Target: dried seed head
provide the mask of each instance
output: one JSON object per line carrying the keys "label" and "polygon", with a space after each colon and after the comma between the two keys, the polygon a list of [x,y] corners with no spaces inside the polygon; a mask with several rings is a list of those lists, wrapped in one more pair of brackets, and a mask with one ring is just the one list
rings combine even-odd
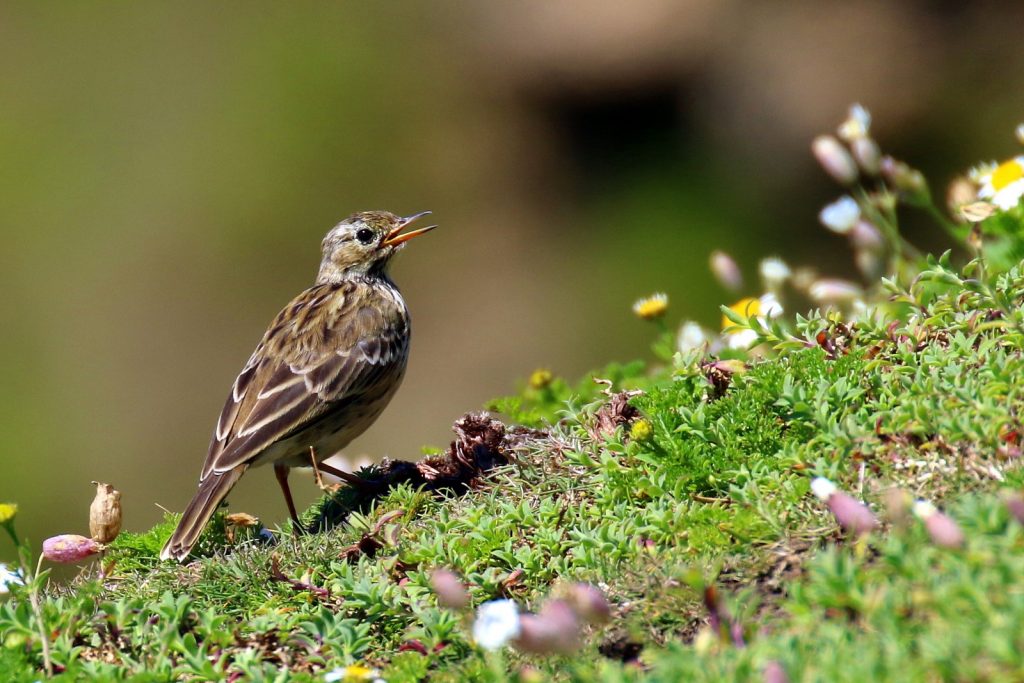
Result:
{"label": "dried seed head", "polygon": [[97,542],[90,538],[72,534],[65,534],[46,539],[43,543],[43,556],[50,561],[60,563],[73,563],[87,558],[99,552],[101,548]]}
{"label": "dried seed head", "polygon": [[98,543],[107,544],[112,542],[118,535],[121,529],[122,519],[122,510],[120,501],[121,493],[108,484],[94,481],[92,482],[96,487],[96,494],[90,506],[90,518],[89,525],[91,537]]}

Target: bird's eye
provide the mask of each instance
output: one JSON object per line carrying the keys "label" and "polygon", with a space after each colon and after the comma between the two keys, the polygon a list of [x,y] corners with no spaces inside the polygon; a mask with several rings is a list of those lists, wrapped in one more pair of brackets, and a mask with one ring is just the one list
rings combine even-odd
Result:
{"label": "bird's eye", "polygon": [[356,232],[356,237],[362,244],[367,245],[372,241],[374,236],[374,232],[370,229],[366,228],[362,228]]}

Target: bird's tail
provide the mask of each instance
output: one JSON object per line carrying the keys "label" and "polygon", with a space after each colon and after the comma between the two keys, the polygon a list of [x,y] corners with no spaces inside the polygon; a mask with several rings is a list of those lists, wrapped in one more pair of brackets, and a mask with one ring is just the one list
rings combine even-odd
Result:
{"label": "bird's tail", "polygon": [[187,557],[219,505],[245,471],[246,466],[240,466],[221,474],[211,473],[200,484],[194,497],[185,510],[177,527],[159,555],[162,560],[173,559],[181,561]]}

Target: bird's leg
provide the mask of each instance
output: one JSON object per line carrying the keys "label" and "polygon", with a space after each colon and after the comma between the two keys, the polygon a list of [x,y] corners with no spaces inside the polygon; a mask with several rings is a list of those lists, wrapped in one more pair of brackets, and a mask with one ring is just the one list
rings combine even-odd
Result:
{"label": "bird's leg", "polygon": [[274,468],[275,475],[284,495],[286,502],[295,530],[300,533],[304,530],[298,516],[288,483],[289,467],[275,463]]}
{"label": "bird's leg", "polygon": [[323,491],[327,489],[327,488],[323,482],[314,447],[309,447],[312,466],[317,486]]}
{"label": "bird's leg", "polygon": [[370,483],[353,474],[333,467],[321,462],[318,466],[320,471],[330,474],[340,479],[351,486],[365,491]]}

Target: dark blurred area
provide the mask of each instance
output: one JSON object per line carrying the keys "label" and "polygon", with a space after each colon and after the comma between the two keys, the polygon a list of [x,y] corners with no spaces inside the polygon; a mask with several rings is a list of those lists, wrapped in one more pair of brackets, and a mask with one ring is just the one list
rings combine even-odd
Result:
{"label": "dark blurred area", "polygon": [[[1017,3],[659,0],[551,3],[534,0],[515,3],[356,3],[78,4],[4,3],[0,8],[0,226],[4,243],[0,285],[4,325],[0,500],[20,503],[19,527],[36,541],[59,532],[84,533],[94,478],[122,489],[126,529],[141,531],[190,498],[218,411],[233,379],[277,310],[314,279],[322,234],[351,211],[382,208],[405,214],[430,208],[442,228],[409,247],[392,270],[415,316],[413,353],[406,383],[382,418],[347,454],[415,459],[422,445],[445,445],[454,418],[505,392],[538,366],[573,379],[607,362],[647,356],[652,331],[629,312],[635,298],[659,289],[671,296],[670,319],[692,318],[714,326],[728,297],[708,275],[707,256],[715,247],[733,253],[753,282],[758,259],[771,254],[855,277],[846,243],[817,226],[817,210],[840,194],[808,154],[813,135],[834,130],[852,101],[869,107],[882,148],[922,168],[939,193],[954,173],[980,161],[1016,154],[1012,128],[1024,118],[1024,5]],[[274,523],[287,517],[269,470],[254,470],[232,494],[232,506]],[[945,240],[910,221],[910,236],[926,248],[941,249]],[[311,478],[295,478],[294,490],[308,503],[316,492]]]}

